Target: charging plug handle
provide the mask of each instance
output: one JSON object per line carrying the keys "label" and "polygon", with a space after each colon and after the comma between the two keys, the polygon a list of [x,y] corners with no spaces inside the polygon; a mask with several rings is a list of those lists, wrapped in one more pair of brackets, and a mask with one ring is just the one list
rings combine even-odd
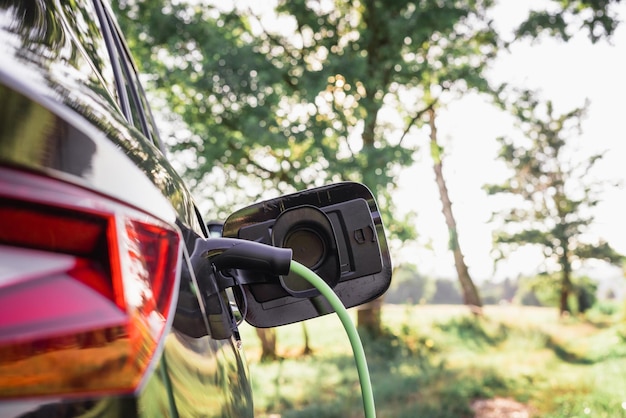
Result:
{"label": "charging plug handle", "polygon": [[285,275],[289,273],[292,256],[292,250],[288,248],[281,248],[252,241],[233,238],[209,238],[209,239],[197,239],[192,256],[192,264],[206,263],[206,258],[210,259],[210,263],[218,270],[222,270],[232,268],[236,269],[257,271],[274,275]]}

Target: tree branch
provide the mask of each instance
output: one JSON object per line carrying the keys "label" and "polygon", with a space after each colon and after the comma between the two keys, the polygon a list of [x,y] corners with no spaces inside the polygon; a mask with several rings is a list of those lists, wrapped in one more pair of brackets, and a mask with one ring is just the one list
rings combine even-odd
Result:
{"label": "tree branch", "polygon": [[434,106],[438,103],[438,99],[436,99],[432,102],[428,105],[428,106],[421,110],[417,112],[407,125],[401,137],[398,145],[401,146],[404,140],[412,126],[426,113],[434,108]]}

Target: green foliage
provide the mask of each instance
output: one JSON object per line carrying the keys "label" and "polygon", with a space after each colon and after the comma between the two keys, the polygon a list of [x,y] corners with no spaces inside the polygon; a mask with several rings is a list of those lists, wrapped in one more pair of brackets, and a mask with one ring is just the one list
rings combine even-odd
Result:
{"label": "green foliage", "polygon": [[459,283],[455,281],[444,279],[439,279],[435,281],[435,290],[433,295],[429,302],[435,304],[458,304],[462,303],[462,296]]}
{"label": "green foliage", "polygon": [[[469,407],[475,399],[512,398],[529,405],[536,416],[549,417],[583,416],[618,417],[626,415],[621,407],[626,386],[622,372],[626,366],[626,346],[620,338],[619,329],[614,321],[598,327],[575,317],[563,320],[546,308],[486,307],[483,319],[468,316],[465,309],[439,306],[399,307],[386,305],[383,311],[388,341],[364,339],[374,389],[377,411],[380,416],[406,417],[421,416],[450,418],[475,416]],[[287,358],[275,363],[251,363],[255,397],[256,416],[324,417],[359,416],[361,409],[356,372],[343,331],[335,317],[324,317],[311,326],[312,343],[316,347],[314,356]],[[279,338],[291,344],[299,340],[300,328],[291,326],[294,338]],[[285,351],[300,352],[299,348],[293,347]]]}
{"label": "green foliage", "polygon": [[432,363],[433,355],[439,351],[440,347],[435,344],[432,339],[422,333],[416,327],[412,327],[406,323],[400,324],[400,329],[396,332],[388,328],[384,329],[382,336],[374,336],[370,335],[365,331],[360,332],[367,358],[373,361],[374,364],[387,370],[393,370],[398,367],[397,360],[402,360],[411,359],[426,373],[441,366]]}
{"label": "green foliage", "polygon": [[482,347],[486,344],[494,346],[499,344],[506,340],[508,336],[508,328],[504,325],[491,323],[482,318],[474,316],[463,316],[450,319],[449,321],[437,324],[438,328],[443,331],[449,336],[452,336],[465,344],[469,347],[475,346]]}
{"label": "green foliage", "polygon": [[[425,110],[440,100],[433,91],[487,90],[483,70],[499,49],[499,39],[486,15],[492,0],[447,0],[437,3],[406,1],[383,2],[338,0],[325,4],[301,1],[279,1],[275,10],[264,15],[259,8],[222,8],[188,2],[118,0],[114,4],[120,12],[120,20],[145,73],[150,74],[155,88],[168,98],[169,109],[179,115],[184,124],[173,133],[173,151],[186,158],[185,173],[198,193],[217,202],[211,217],[228,212],[233,205],[254,199],[267,190],[283,193],[339,180],[361,181],[374,190],[380,201],[384,220],[391,234],[404,240],[415,234],[409,220],[390,215],[390,200],[400,168],[412,163],[418,144],[408,139],[421,124]],[[389,121],[382,112],[384,107],[394,110],[400,123]],[[412,103],[402,99],[408,94],[415,99]]]}
{"label": "green foliage", "polygon": [[583,243],[575,248],[575,253],[578,258],[583,259],[588,259],[592,258],[604,261],[619,266],[624,260],[624,256],[611,247],[606,241],[600,239],[597,243],[593,244]]}
{"label": "green foliage", "polygon": [[[526,304],[521,300],[522,304],[533,306],[557,306],[559,299],[559,289],[560,279],[558,274],[541,274],[536,276],[522,279],[520,282],[520,287],[521,291],[517,298],[526,298]],[[537,301],[537,303],[532,303],[533,299]]]}
{"label": "green foliage", "polygon": [[601,39],[612,35],[620,22],[618,18],[616,8],[622,0],[555,0],[546,3],[550,5],[541,10],[533,10],[527,18],[516,30],[516,37],[536,37],[543,33],[562,39],[566,41],[581,30],[587,33],[592,42],[596,42]]}
{"label": "green foliage", "polygon": [[[411,265],[402,265],[395,271],[391,285],[385,294],[385,303],[392,304],[457,304],[462,303],[462,297],[459,285],[455,281],[447,279],[432,279],[422,275]],[[520,299],[520,295],[533,293],[531,289],[519,289],[519,283],[515,280],[507,279],[503,281],[484,281],[480,283],[479,290],[482,299],[485,304],[497,304],[515,301],[524,304]],[[541,306],[541,303],[537,302],[526,304]]]}
{"label": "green foliage", "polygon": [[411,304],[424,303],[430,300],[434,292],[435,283],[419,273],[414,265],[406,264],[401,266],[394,271],[393,278],[390,287],[385,294],[385,302],[397,304]]}
{"label": "green foliage", "polygon": [[596,304],[597,298],[597,283],[585,275],[581,277],[577,277],[574,281],[574,292],[576,299],[577,306],[575,312],[581,313],[585,313]]}
{"label": "green foliage", "polygon": [[[539,292],[537,292],[536,284],[535,280],[527,278],[523,278],[519,280],[519,287],[513,300],[514,303],[522,306],[552,306],[556,303],[553,299],[548,305],[545,304],[545,297]],[[549,295],[554,295],[554,287],[546,289]]]}
{"label": "green foliage", "polygon": [[[431,279],[420,274],[412,264],[399,266],[394,272],[394,276],[390,287],[385,294],[385,303],[392,304],[457,304],[462,303],[460,288],[456,282],[448,279]],[[515,280],[508,279],[503,281],[484,281],[480,283],[479,290],[482,299],[485,304],[498,304],[504,302],[513,302],[518,292],[519,283]],[[535,303],[538,307],[541,303]]]}
{"label": "green foliage", "polygon": [[[522,279],[520,283],[520,291],[516,297],[517,302],[523,305],[532,306],[555,306],[559,303],[561,278],[559,273],[552,274],[541,274],[534,277]],[[571,295],[568,301],[569,305],[568,310],[573,313],[578,313],[583,314],[596,305],[597,299],[597,282],[585,276],[571,278]]]}
{"label": "green foliage", "polygon": [[604,316],[613,317],[620,312],[621,308],[621,303],[617,301],[613,300],[603,300],[605,301],[600,301],[595,304],[594,305],[591,310],[587,312],[587,315],[599,315]]}
{"label": "green foliage", "polygon": [[498,304],[504,302],[512,302],[516,295],[519,286],[517,281],[510,279],[506,279],[502,281],[483,281],[480,285],[480,292],[482,299],[485,304]]}

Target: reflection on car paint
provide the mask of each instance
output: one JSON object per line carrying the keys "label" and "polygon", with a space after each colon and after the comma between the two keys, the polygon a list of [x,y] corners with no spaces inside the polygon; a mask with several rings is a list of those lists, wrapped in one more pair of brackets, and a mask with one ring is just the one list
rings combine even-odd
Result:
{"label": "reflection on car paint", "polygon": [[[168,392],[165,387],[170,383],[176,406],[181,416],[225,417],[244,417],[249,415],[252,407],[249,395],[251,388],[247,385],[238,385],[240,369],[246,367],[241,361],[233,363],[224,359],[230,358],[226,352],[238,349],[232,346],[232,340],[217,341],[208,337],[192,338],[178,332],[174,332],[166,338],[164,357],[168,369],[167,378],[151,379],[139,400],[140,409],[146,412],[148,416],[158,416],[167,406],[166,397]],[[222,396],[227,393],[227,397]]]}
{"label": "reflection on car paint", "polygon": [[[184,235],[200,235],[204,232],[192,201],[181,180],[155,145],[124,119],[118,103],[118,92],[99,21],[95,19],[94,4],[89,0],[71,2],[1,0],[0,8],[0,164],[39,172],[133,204],[170,222],[176,220]],[[207,337],[192,339],[171,328],[161,357],[144,385],[136,394],[120,395],[101,394],[93,397],[64,399],[56,397],[0,402],[0,417],[93,417],[174,416],[239,417],[252,416],[251,391],[239,344],[235,337],[219,341]],[[117,348],[129,340],[116,327],[91,330],[80,336],[61,337],[54,341],[55,351],[33,346],[21,348],[19,353],[2,353],[0,362],[28,357],[32,367],[44,367],[48,361],[63,362],[63,379],[72,379],[73,358],[87,356],[94,359],[93,379],[106,379],[108,372],[123,366]]]}

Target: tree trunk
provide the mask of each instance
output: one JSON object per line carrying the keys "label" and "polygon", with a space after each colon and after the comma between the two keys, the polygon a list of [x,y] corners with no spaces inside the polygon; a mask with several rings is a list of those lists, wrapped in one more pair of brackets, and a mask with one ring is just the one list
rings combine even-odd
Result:
{"label": "tree trunk", "polygon": [[431,146],[431,154],[434,162],[433,166],[442,205],[442,211],[444,215],[449,234],[449,248],[453,252],[456,271],[461,285],[464,303],[469,306],[473,314],[482,315],[482,303],[476,287],[470,275],[461,250],[458,238],[456,223],[452,210],[452,204],[450,200],[447,188],[443,175],[443,160],[442,151],[437,140],[437,131],[435,121],[435,112],[433,108],[428,109],[429,119]]}
{"label": "tree trunk", "polygon": [[262,351],[261,356],[261,361],[272,361],[278,359],[276,348],[277,344],[276,333],[275,329],[271,328],[256,328],[257,334],[261,342]]}
{"label": "tree trunk", "polygon": [[[382,335],[381,310],[382,309],[383,297],[381,297],[368,303],[359,306],[357,312],[357,327],[368,332],[373,338]],[[362,135],[364,150],[368,156],[367,150],[373,149],[375,141],[375,129],[377,125],[377,119],[380,108],[380,104],[372,102],[369,107],[364,122],[364,130]],[[363,181],[368,185],[367,175],[363,173]],[[376,91],[375,87],[369,90]],[[375,184],[375,182],[370,183]]]}
{"label": "tree trunk", "polygon": [[568,313],[570,313],[570,310],[568,302],[570,291],[571,286],[571,282],[569,276],[564,271],[563,274],[561,284],[559,304],[559,312],[560,316],[564,316]]}
{"label": "tree trunk", "polygon": [[366,331],[370,336],[375,337],[382,335],[381,312],[383,300],[383,296],[376,299],[366,304],[360,306],[357,312],[357,320],[358,328]]}
{"label": "tree trunk", "polygon": [[571,278],[571,266],[568,253],[569,249],[565,246],[563,246],[563,256],[561,256],[560,262],[562,269],[562,273],[560,294],[559,305],[559,312],[560,316],[564,316],[567,314],[572,313],[568,302],[569,296],[571,292],[572,287]]}
{"label": "tree trunk", "polygon": [[302,324],[304,340],[304,344],[303,355],[308,355],[312,353],[312,350],[310,346],[310,340],[308,330],[306,326],[306,324],[303,320]]}

